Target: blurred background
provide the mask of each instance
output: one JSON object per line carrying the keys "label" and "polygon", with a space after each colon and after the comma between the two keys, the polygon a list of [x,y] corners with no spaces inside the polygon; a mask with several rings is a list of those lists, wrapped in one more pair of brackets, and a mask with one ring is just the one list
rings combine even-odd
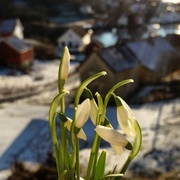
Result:
{"label": "blurred background", "polygon": [[[91,0],[5,0],[0,0],[0,130],[0,179],[15,178],[15,173],[21,164],[37,168],[40,163],[47,166],[45,162],[52,151],[47,119],[49,106],[53,98],[57,93],[57,76],[59,63],[64,46],[68,46],[71,56],[71,64],[69,76],[65,87],[72,92],[66,98],[68,116],[74,115],[71,107],[76,89],[84,79],[97,72],[106,70],[108,76],[99,78],[89,85],[93,93],[98,92],[104,97],[107,92],[113,85],[122,80],[132,78],[135,82],[116,90],[116,94],[122,97],[129,103],[138,119],[143,131],[143,145],[139,155],[129,169],[126,178],[153,179],[180,179],[180,142],[180,134],[179,130],[180,122],[180,0],[174,0],[101,0],[97,1]],[[87,142],[82,142],[82,163],[85,161],[92,141],[92,136],[89,130],[93,131],[93,124],[88,124],[85,128],[90,137]],[[115,101],[110,100],[107,116],[112,120],[114,128],[118,128],[115,113]],[[109,155],[108,163],[112,169],[114,165],[119,164],[108,146]],[[21,162],[13,169],[16,160]],[[51,179],[56,179],[56,174],[53,170],[54,175]],[[28,179],[24,175],[21,179]],[[44,179],[47,177],[40,177],[37,179]]]}

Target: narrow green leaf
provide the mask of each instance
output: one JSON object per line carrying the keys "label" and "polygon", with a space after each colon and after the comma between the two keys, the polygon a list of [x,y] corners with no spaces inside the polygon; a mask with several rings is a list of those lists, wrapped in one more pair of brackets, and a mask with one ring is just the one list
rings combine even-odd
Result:
{"label": "narrow green leaf", "polygon": [[60,100],[67,92],[68,91],[64,91],[62,94],[58,94],[53,100],[50,106],[49,113],[49,122],[52,138],[53,144],[57,144],[57,140],[56,129],[56,116],[57,110]]}
{"label": "narrow green leaf", "polygon": [[94,180],[98,180],[102,178],[103,178],[105,170],[106,158],[106,152],[107,151],[103,150],[100,155],[97,163],[95,174]]}
{"label": "narrow green leaf", "polygon": [[100,179],[107,179],[111,177],[123,177],[123,174],[109,174],[107,175]]}
{"label": "narrow green leaf", "polygon": [[60,174],[61,175],[57,178],[61,180],[64,179],[67,173],[67,170],[65,170]]}

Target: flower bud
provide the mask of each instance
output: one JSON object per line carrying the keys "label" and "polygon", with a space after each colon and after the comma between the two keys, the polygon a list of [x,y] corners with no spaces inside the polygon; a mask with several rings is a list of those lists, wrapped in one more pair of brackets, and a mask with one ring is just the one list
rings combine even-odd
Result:
{"label": "flower bud", "polygon": [[67,78],[69,72],[70,62],[70,55],[69,51],[67,47],[65,47],[64,50],[63,55],[61,61],[62,61],[61,72],[61,77],[60,78],[64,80]]}

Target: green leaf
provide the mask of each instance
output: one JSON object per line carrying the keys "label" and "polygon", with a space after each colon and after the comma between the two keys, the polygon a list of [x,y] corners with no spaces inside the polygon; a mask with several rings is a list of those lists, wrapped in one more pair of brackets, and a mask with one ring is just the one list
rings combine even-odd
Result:
{"label": "green leaf", "polygon": [[78,106],[80,97],[87,85],[93,81],[94,80],[101,76],[106,75],[106,72],[104,71],[97,73],[91,76],[84,81],[83,81],[79,87],[76,92],[74,104],[76,108]]}
{"label": "green leaf", "polygon": [[123,174],[111,174],[107,175],[100,179],[107,179],[113,177],[123,177]]}
{"label": "green leaf", "polygon": [[68,91],[63,91],[63,93],[62,94],[58,94],[53,100],[50,106],[49,113],[49,123],[51,132],[52,140],[53,144],[58,144],[57,142],[56,127],[56,116],[57,110],[60,100],[67,92]]}
{"label": "green leaf", "polygon": [[65,175],[66,177],[67,171],[68,170],[65,170],[59,175],[58,179],[64,179]]}
{"label": "green leaf", "polygon": [[102,178],[103,178],[105,170],[106,158],[106,152],[104,149],[101,153],[97,163],[95,174],[94,180],[98,180]]}
{"label": "green leaf", "polygon": [[105,98],[105,103],[107,103],[107,102],[114,91],[118,88],[126,84],[134,82],[133,79],[126,79],[128,80],[124,80],[118,83],[111,88],[107,94]]}

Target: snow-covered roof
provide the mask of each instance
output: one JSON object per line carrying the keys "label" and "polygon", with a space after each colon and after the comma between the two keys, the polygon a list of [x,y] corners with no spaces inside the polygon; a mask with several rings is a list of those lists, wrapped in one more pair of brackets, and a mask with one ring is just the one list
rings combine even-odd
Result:
{"label": "snow-covered roof", "polygon": [[176,12],[173,12],[169,13],[164,13],[160,16],[159,17],[155,17],[151,18],[150,22],[153,23],[175,23],[180,22],[180,14]]}
{"label": "snow-covered roof", "polygon": [[156,37],[148,40],[132,41],[126,43],[127,47],[133,52],[142,64],[146,67],[151,70],[156,71],[162,66],[163,60],[164,59],[160,58],[164,53],[174,53],[175,51],[171,44],[170,44],[164,39],[160,37]]}
{"label": "snow-covered roof", "polygon": [[21,53],[26,51],[30,49],[32,49],[32,47],[27,45],[28,44],[23,43],[25,42],[23,41],[18,38],[14,36],[10,36],[12,37],[4,38],[2,41],[7,44],[12,48],[19,52],[21,52]]}
{"label": "snow-covered roof", "polygon": [[0,34],[3,33],[9,33],[13,32],[15,27],[16,21],[16,19],[10,19],[2,21],[0,23]]}
{"label": "snow-covered roof", "polygon": [[108,47],[110,48],[105,48],[101,50],[100,50],[98,54],[102,57],[104,61],[113,71],[117,73],[127,69],[132,68],[138,64],[140,63],[138,61],[128,49],[128,48],[122,45],[116,45],[118,46]]}
{"label": "snow-covered roof", "polygon": [[75,26],[70,29],[81,37],[83,37],[89,32],[83,28],[78,26]]}

